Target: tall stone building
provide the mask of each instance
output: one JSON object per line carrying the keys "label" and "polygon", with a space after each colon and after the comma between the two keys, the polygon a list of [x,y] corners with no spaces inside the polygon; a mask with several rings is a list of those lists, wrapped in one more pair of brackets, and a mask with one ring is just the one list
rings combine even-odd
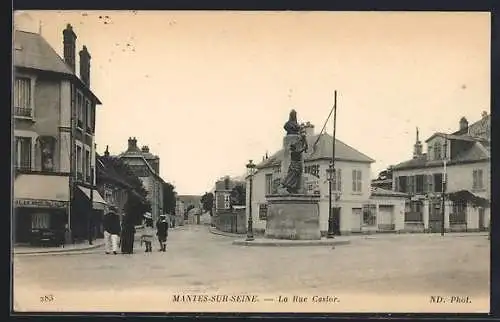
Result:
{"label": "tall stone building", "polygon": [[75,238],[86,238],[92,211],[91,198],[94,202],[93,208],[101,208],[104,201],[95,189],[95,135],[96,109],[101,103],[90,87],[90,75],[91,57],[87,47],[83,46],[79,53],[80,74],[76,74],[76,44],[77,36],[69,23],[63,31],[64,54],[62,58],[40,34],[16,30],[14,34],[13,62],[14,66],[14,82],[12,116],[14,122],[12,159],[14,171],[14,239],[18,242],[25,242],[30,240],[36,235],[50,234],[50,231],[62,231],[66,226]]}
{"label": "tall stone building", "polygon": [[137,143],[137,139],[134,137],[128,139],[128,149],[117,157],[122,159],[142,181],[145,188],[148,193],[148,200],[150,201],[152,208],[152,213],[154,221],[158,219],[160,215],[164,213],[163,204],[163,187],[164,181],[160,176],[159,170],[160,162],[160,158],[150,152],[148,146],[138,147]]}

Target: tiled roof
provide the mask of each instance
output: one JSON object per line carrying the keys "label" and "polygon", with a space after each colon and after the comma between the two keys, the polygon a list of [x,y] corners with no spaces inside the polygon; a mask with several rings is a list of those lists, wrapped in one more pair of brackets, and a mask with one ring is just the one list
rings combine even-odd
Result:
{"label": "tiled roof", "polygon": [[[305,153],[304,160],[306,161],[310,161],[322,159],[331,158],[333,150],[332,143],[333,145],[333,137],[328,134],[322,134],[321,136],[317,135],[309,136],[307,139],[309,147],[309,151]],[[335,160],[342,161],[350,161],[371,163],[375,161],[371,158],[351,147],[340,140],[336,139],[335,142]],[[284,150],[281,149],[259,164],[258,163],[257,168],[263,168],[278,165],[284,157]],[[319,139],[315,148],[314,145],[319,136]]]}
{"label": "tiled roof", "polygon": [[39,70],[55,72],[70,75],[74,75],[74,73],[65,62],[42,36],[38,34],[24,31],[16,30],[14,37],[14,66],[19,67],[30,68]]}
{"label": "tiled roof", "polygon": [[14,37],[14,45],[13,62],[15,67],[33,69],[41,71],[53,72],[65,75],[70,76],[79,83],[82,87],[86,89],[92,97],[96,100],[98,104],[103,104],[95,95],[70,68],[63,59],[40,34],[23,31],[19,30],[15,30]]}

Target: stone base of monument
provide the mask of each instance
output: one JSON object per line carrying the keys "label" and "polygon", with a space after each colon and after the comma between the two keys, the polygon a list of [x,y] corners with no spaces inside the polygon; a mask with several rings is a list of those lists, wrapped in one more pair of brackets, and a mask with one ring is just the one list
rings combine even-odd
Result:
{"label": "stone base of monument", "polygon": [[343,238],[337,237],[333,239],[307,240],[296,240],[274,239],[263,238],[259,239],[254,239],[253,241],[241,240],[235,240],[231,243],[234,245],[243,246],[257,246],[280,247],[286,247],[309,246],[337,246],[346,245],[350,244],[350,240]]}
{"label": "stone base of monument", "polygon": [[320,196],[316,195],[294,194],[290,195],[270,195],[266,196],[268,207],[266,223],[265,237],[271,239],[300,240],[321,240],[319,221],[319,204]]}

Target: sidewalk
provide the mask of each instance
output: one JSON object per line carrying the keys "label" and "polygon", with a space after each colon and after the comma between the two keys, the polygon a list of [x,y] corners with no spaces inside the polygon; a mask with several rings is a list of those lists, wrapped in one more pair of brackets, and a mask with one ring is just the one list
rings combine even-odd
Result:
{"label": "sidewalk", "polygon": [[[391,238],[414,238],[412,237],[432,238],[441,237],[440,233],[381,233],[367,234],[353,233],[348,235],[337,236],[334,238],[342,240],[344,239],[355,240],[383,240]],[[481,236],[488,237],[488,232],[446,232],[443,237],[447,238],[466,237],[477,237]],[[209,227],[209,232],[213,234],[227,237],[243,239],[246,237],[246,234],[238,234],[226,232],[221,231],[214,227]],[[264,237],[260,235],[255,235],[255,239],[264,239]]]}
{"label": "sidewalk", "polygon": [[89,245],[88,242],[84,242],[73,244],[66,245],[63,247],[45,247],[23,246],[14,246],[11,252],[15,255],[32,255],[45,254],[43,255],[60,254],[73,253],[77,252],[90,250],[98,248],[104,246],[104,239],[98,239],[93,241],[93,245]]}

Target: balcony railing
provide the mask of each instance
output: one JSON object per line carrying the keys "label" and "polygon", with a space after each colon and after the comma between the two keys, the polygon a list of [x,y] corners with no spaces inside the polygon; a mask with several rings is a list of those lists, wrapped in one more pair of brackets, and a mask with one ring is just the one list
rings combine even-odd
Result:
{"label": "balcony railing", "polygon": [[15,116],[27,117],[31,117],[32,115],[32,110],[31,108],[15,107]]}
{"label": "balcony railing", "polygon": [[86,178],[86,182],[91,183],[92,183],[92,180],[90,179],[92,179],[90,175],[87,175]]}
{"label": "balcony railing", "polygon": [[83,129],[83,121],[82,120],[78,120],[77,123],[77,127],[81,129]]}
{"label": "balcony railing", "polygon": [[77,172],[76,177],[77,180],[82,181],[83,181],[83,177],[84,177],[82,172]]}
{"label": "balcony railing", "polygon": [[90,134],[94,133],[93,132],[92,129],[88,124],[86,127],[86,132]]}
{"label": "balcony railing", "polygon": [[25,171],[27,171],[32,170],[31,163],[30,161],[30,163],[20,164],[19,164],[15,166],[16,170]]}

